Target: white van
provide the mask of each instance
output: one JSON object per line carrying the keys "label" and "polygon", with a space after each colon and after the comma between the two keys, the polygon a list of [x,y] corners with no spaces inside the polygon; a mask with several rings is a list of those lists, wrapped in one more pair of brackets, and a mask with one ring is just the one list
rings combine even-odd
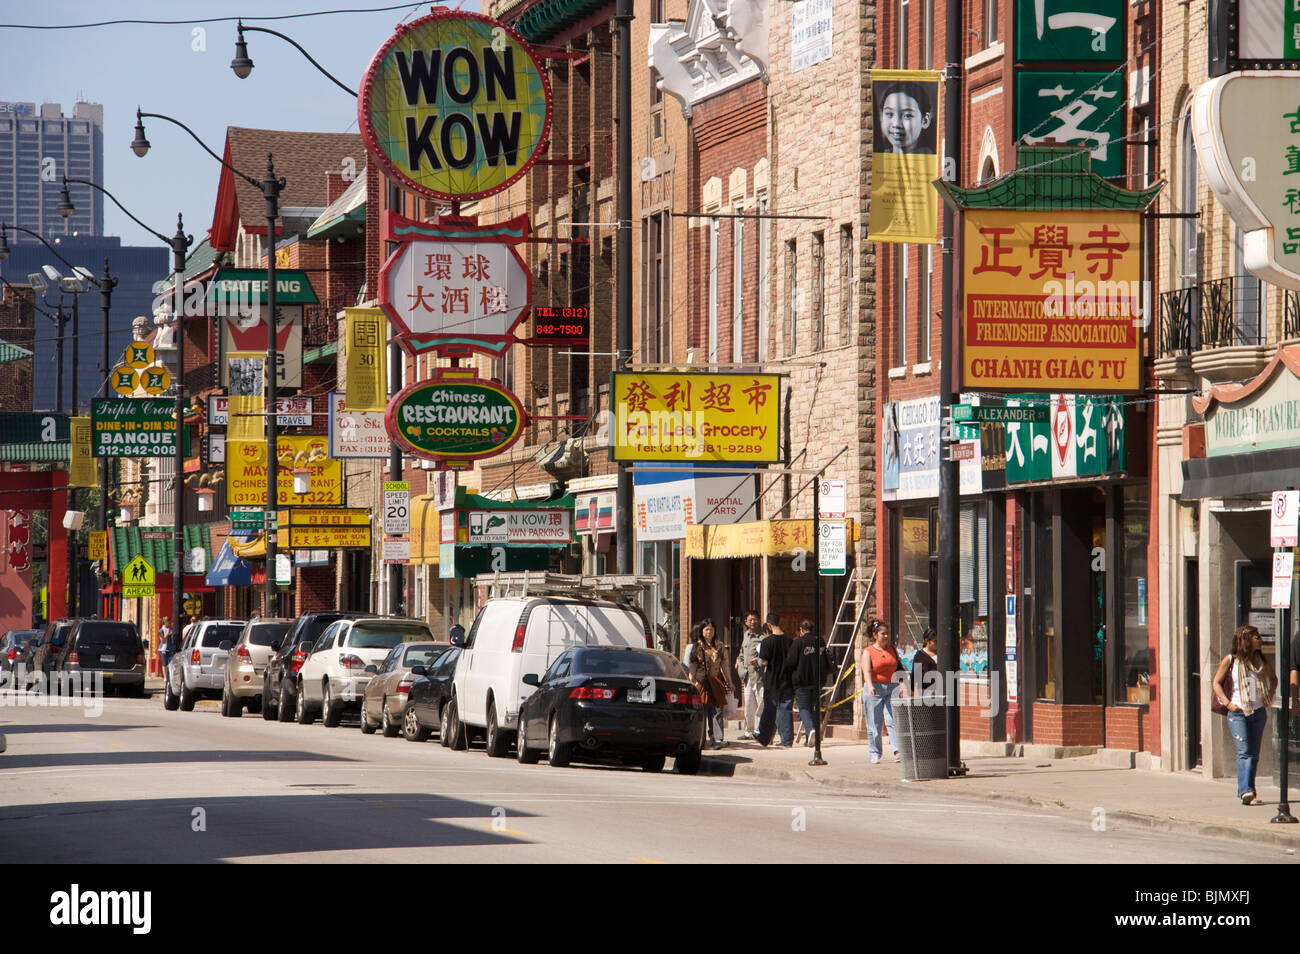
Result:
{"label": "white van", "polygon": [[486,735],[488,755],[505,757],[516,734],[520,706],[535,689],[521,682],[524,674],[545,672],[553,660],[567,649],[584,646],[619,646],[653,648],[650,626],[639,608],[607,602],[551,597],[496,598],[484,605],[466,636],[453,681],[453,695],[442,730],[451,748],[466,749],[471,732],[482,730]]}

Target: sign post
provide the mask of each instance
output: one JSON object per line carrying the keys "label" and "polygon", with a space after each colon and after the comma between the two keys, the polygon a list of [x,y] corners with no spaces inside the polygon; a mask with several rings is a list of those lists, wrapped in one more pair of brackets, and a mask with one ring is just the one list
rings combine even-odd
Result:
{"label": "sign post", "polygon": [[1294,548],[1300,540],[1300,491],[1275,491],[1272,496],[1270,536],[1274,549],[1271,605],[1275,608],[1278,655],[1278,678],[1280,683],[1281,707],[1279,718],[1280,749],[1279,782],[1280,795],[1277,814],[1270,820],[1274,823],[1296,823],[1297,819],[1290,813],[1288,796],[1290,685],[1290,639],[1284,628],[1284,610],[1290,607],[1293,584],[1294,562]]}

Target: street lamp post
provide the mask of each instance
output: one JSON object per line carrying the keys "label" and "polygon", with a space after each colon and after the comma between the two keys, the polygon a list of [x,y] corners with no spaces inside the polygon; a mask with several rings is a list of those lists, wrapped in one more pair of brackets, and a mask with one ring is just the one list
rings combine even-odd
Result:
{"label": "street lamp post", "polygon": [[255,179],[237,169],[214,152],[184,123],[164,114],[146,113],[138,108],[134,139],[130,146],[137,156],[142,157],[151,149],[141,120],[146,117],[162,119],[183,129],[210,155],[224,167],[261,191],[266,203],[267,235],[267,347],[264,371],[266,408],[267,470],[265,525],[266,553],[266,576],[264,594],[264,614],[270,616],[276,615],[277,584],[276,579],[277,544],[274,524],[277,502],[278,456],[277,437],[278,362],[275,243],[276,223],[280,196],[287,181],[275,175],[273,155],[268,152],[267,172],[262,180]]}
{"label": "street lamp post", "polygon": [[69,183],[88,185],[106,196],[129,218],[168,246],[173,254],[174,329],[177,353],[177,378],[175,384],[175,470],[173,482],[174,523],[173,528],[173,555],[172,630],[178,634],[181,630],[184,557],[183,542],[184,520],[183,495],[184,443],[184,376],[183,277],[188,249],[193,242],[193,237],[184,233],[182,215],[178,213],[176,233],[169,238],[147,226],[125,208],[109,190],[89,180],[64,177],[62,194],[58,207],[59,214],[67,219],[75,210],[67,188]]}

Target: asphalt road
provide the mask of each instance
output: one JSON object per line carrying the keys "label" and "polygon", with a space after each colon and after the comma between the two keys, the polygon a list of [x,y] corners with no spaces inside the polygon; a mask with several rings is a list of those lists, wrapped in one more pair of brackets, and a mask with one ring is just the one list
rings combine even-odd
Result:
{"label": "asphalt road", "polygon": [[768,862],[938,862],[1231,863],[1295,861],[1282,848],[1111,824],[1100,833],[1079,817],[1037,808],[930,796],[884,797],[832,792],[814,783],[643,773],[639,769],[531,766],[488,758],[480,748],[465,752],[360,733],[354,720],[334,729],[264,721],[259,715],[226,720],[206,706],[189,713],[164,711],[160,699],[106,699],[98,716],[76,708],[19,707],[7,691],[0,694],[0,729],[9,743],[0,760],[0,863],[181,862],[363,863],[378,862],[629,862],[633,863]]}

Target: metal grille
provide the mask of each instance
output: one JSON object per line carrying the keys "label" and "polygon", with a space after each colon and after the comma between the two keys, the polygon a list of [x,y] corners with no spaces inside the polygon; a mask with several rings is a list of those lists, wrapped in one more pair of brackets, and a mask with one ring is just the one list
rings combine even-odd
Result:
{"label": "metal grille", "polygon": [[898,737],[895,741],[901,757],[903,778],[908,780],[942,778],[947,776],[945,708],[942,697],[927,695],[893,700],[894,725]]}

